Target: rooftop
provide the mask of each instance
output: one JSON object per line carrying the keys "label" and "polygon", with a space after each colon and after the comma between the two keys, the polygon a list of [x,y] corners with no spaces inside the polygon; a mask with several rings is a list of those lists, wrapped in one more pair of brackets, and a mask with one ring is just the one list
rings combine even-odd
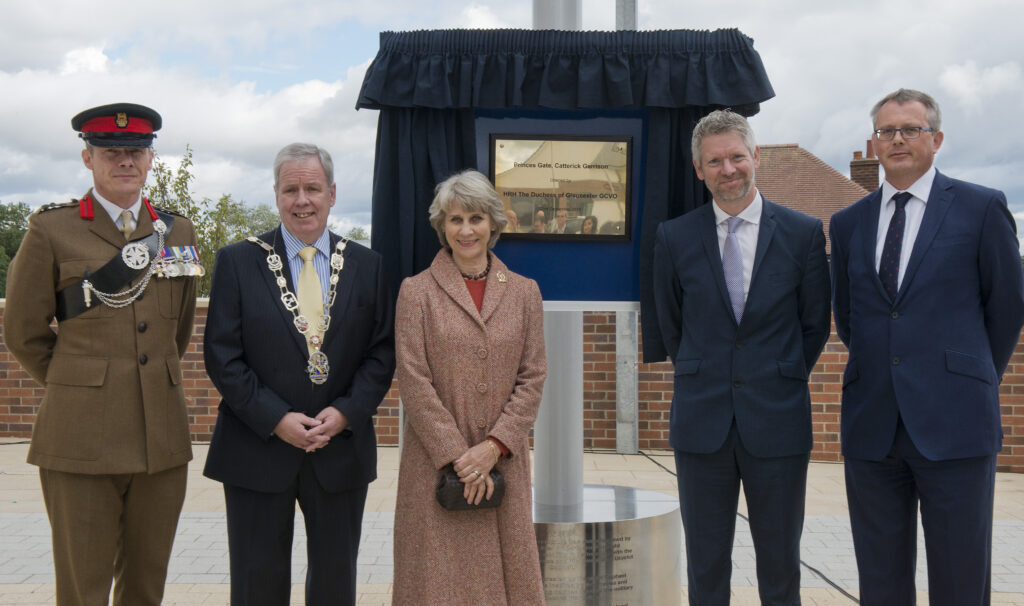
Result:
{"label": "rooftop", "polygon": [[[760,146],[760,165],[756,173],[756,185],[766,199],[822,220],[827,234],[828,223],[833,214],[868,194],[867,190],[837,171],[810,152],[793,143]],[[830,248],[827,240],[827,252]]]}

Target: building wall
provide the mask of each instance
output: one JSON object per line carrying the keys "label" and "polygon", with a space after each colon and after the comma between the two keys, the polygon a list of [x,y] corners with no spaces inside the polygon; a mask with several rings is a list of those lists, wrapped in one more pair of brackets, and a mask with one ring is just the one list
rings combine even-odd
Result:
{"label": "building wall", "polygon": [[[615,316],[611,313],[585,313],[584,318],[584,447],[588,449],[615,449],[615,401],[616,393]],[[815,446],[811,459],[821,461],[841,461],[839,442],[841,382],[847,352],[834,333],[811,376],[811,391]],[[673,373],[669,362],[640,363],[638,375],[639,446],[641,450],[667,449]],[[43,391],[20,367],[4,346],[0,344],[0,437],[29,437]],[[216,418],[219,396],[206,375],[202,358],[202,336],[206,318],[206,301],[200,300],[194,334],[183,364],[184,389],[190,403],[189,414],[193,441],[210,441]],[[1024,473],[1024,348],[1019,344],[1000,386],[1004,432],[1004,446],[998,460],[998,470]],[[393,445],[398,443],[398,388],[396,383],[388,393],[375,419],[380,444]]]}

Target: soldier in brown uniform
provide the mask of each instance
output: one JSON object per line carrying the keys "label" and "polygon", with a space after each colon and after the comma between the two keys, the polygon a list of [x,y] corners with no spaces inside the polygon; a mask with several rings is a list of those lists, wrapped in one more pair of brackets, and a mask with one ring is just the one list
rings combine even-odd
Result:
{"label": "soldier in brown uniform", "polygon": [[32,377],[46,388],[35,425],[27,461],[39,466],[42,489],[52,532],[57,604],[107,605],[114,579],[114,605],[160,604],[177,521],[185,495],[187,463],[192,458],[180,362],[190,340],[195,306],[196,275],[202,272],[195,249],[195,231],[188,219],[153,208],[140,194],[153,159],[151,145],[162,119],[154,110],[134,104],[115,104],[86,110],[71,121],[84,140],[83,163],[93,172],[94,186],[80,200],[41,207],[29,220],[29,228],[9,270],[4,331],[7,347]]}

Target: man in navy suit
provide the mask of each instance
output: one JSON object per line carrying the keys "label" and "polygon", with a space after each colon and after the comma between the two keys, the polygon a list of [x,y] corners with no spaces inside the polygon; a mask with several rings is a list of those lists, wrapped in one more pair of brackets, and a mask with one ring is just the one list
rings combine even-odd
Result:
{"label": "man in navy suit", "polygon": [[713,195],[714,201],[659,226],[655,247],[654,288],[660,330],[675,371],[669,442],[675,451],[682,519],[685,532],[690,604],[728,605],[730,597],[731,556],[740,483],[744,489],[757,562],[759,593],[763,604],[800,604],[799,543],[803,525],[806,478],[812,435],[808,377],[830,333],[829,286],[822,221],[764,200],[753,184],[760,154],[747,120],[731,111],[714,111],[699,122],[693,131],[692,146],[694,169]]}
{"label": "man in navy suit", "polygon": [[991,544],[995,466],[1002,439],[998,387],[1024,322],[1024,286],[1015,225],[1002,192],[947,177],[934,169],[933,160],[943,141],[940,108],[932,97],[918,91],[901,89],[881,99],[871,111],[875,146],[886,176],[881,188],[833,216],[830,227],[834,308],[837,332],[849,349],[842,396],[842,441],[850,515],[859,573],[862,605],[896,606],[915,603],[917,513],[919,504],[927,551],[930,604],[964,606],[990,604]]}
{"label": "man in navy suit", "polygon": [[391,384],[394,369],[393,304],[387,290],[380,255],[327,231],[327,218],[336,196],[331,158],[326,151],[309,144],[292,144],[281,150],[274,161],[275,194],[282,225],[270,232],[223,248],[217,253],[204,340],[206,370],[222,397],[204,474],[224,484],[228,529],[232,605],[284,606],[289,604],[292,539],[296,500],[303,511],[307,538],[306,604],[354,604],[356,599],[356,560],[368,483],[376,478],[376,442],[372,417]]}

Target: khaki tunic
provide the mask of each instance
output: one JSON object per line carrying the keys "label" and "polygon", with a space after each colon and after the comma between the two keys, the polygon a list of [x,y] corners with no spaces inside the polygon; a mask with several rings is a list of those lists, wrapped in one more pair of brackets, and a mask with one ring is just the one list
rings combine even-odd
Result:
{"label": "khaki tunic", "polygon": [[[195,305],[195,278],[152,278],[140,299],[118,310],[94,300],[92,309],[60,323],[56,334],[50,326],[56,311],[56,293],[102,266],[120,252],[126,240],[102,207],[96,202],[93,221],[80,218],[78,203],[33,213],[25,237],[9,269],[3,332],[7,347],[24,368],[46,391],[35,422],[28,462],[51,470],[87,474],[154,473],[185,464],[192,456],[180,361],[190,341]],[[195,231],[189,220],[177,215],[165,246],[195,245]],[[153,233],[152,220],[143,205],[132,239]]]}
{"label": "khaki tunic", "polygon": [[[428,270],[404,281],[398,298],[396,326],[397,376],[406,417],[395,518],[393,603],[398,604],[433,605],[544,604],[544,597],[533,521],[528,435],[536,418],[546,372],[541,294],[535,282],[513,273],[494,256],[480,314],[448,252],[440,251]],[[453,512],[442,509],[433,496],[440,469],[489,436],[499,439],[512,453],[498,463],[508,488],[501,506],[495,509]]]}

